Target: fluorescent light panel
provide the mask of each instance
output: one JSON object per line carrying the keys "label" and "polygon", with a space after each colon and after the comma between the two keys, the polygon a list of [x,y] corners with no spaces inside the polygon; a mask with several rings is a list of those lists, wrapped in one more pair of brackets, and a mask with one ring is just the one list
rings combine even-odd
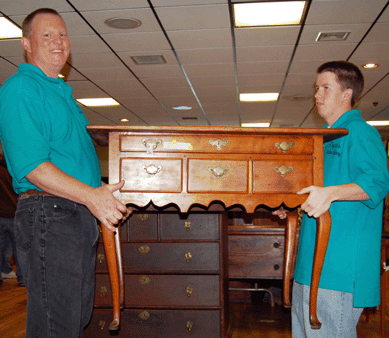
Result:
{"label": "fluorescent light panel", "polygon": [[10,39],[21,38],[22,36],[22,30],[17,26],[13,23],[4,17],[0,17],[0,39]]}
{"label": "fluorescent light panel", "polygon": [[242,123],[241,126],[244,127],[269,127],[270,125],[270,123]]}
{"label": "fluorescent light panel", "polygon": [[387,126],[389,125],[389,121],[385,121],[384,120],[380,121],[367,121],[367,123],[373,126]]}
{"label": "fluorescent light panel", "polygon": [[77,101],[84,105],[89,107],[108,106],[115,106],[120,105],[118,102],[111,98],[87,98],[83,99],[77,99]]}
{"label": "fluorescent light panel", "polygon": [[299,25],[301,21],[307,1],[279,1],[277,2],[261,2],[239,3],[233,4],[234,21],[235,27],[246,27],[265,26],[288,25]]}
{"label": "fluorescent light panel", "polygon": [[241,93],[239,96],[241,102],[261,102],[276,101],[278,98],[279,93]]}

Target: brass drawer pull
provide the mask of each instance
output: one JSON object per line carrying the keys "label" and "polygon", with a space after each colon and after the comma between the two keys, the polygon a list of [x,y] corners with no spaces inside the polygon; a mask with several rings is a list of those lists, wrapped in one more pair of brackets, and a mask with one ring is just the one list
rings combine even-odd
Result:
{"label": "brass drawer pull", "polygon": [[149,277],[145,276],[142,276],[139,280],[139,281],[142,285],[146,285],[150,283],[150,281],[151,281]]}
{"label": "brass drawer pull", "polygon": [[192,331],[193,327],[193,322],[188,321],[187,324],[187,331],[190,332]]}
{"label": "brass drawer pull", "polygon": [[102,296],[105,297],[108,292],[108,290],[106,286],[102,286],[100,289]]}
{"label": "brass drawer pull", "polygon": [[143,320],[145,320],[149,319],[150,315],[151,314],[147,311],[143,311],[139,314],[139,318]]}
{"label": "brass drawer pull", "polygon": [[149,248],[147,245],[143,245],[139,247],[139,251],[143,254],[147,254],[150,250],[150,246]]}
{"label": "brass drawer pull", "polygon": [[191,297],[191,296],[193,292],[193,288],[192,288],[188,286],[186,290],[187,296],[188,298]]}
{"label": "brass drawer pull", "polygon": [[185,221],[184,225],[185,227],[187,232],[189,232],[190,231],[191,223],[192,222],[186,221]]}
{"label": "brass drawer pull", "polygon": [[162,170],[162,166],[161,165],[157,165],[157,166],[153,164],[148,165],[150,166],[144,166],[143,164],[142,168],[148,175],[153,176],[157,174]]}
{"label": "brass drawer pull", "polygon": [[99,326],[101,330],[103,330],[106,322],[101,320],[100,319],[98,326]]}
{"label": "brass drawer pull", "polygon": [[281,177],[285,177],[286,175],[287,174],[292,172],[293,171],[293,167],[292,166],[290,167],[289,168],[284,165],[280,167],[275,166],[274,169],[277,173],[279,173]]}
{"label": "brass drawer pull", "polygon": [[102,264],[103,263],[105,259],[105,255],[100,253],[100,254],[97,255],[97,257],[99,264]]}
{"label": "brass drawer pull", "polygon": [[186,262],[189,263],[190,263],[190,258],[191,260],[192,256],[190,252],[189,252],[185,254]]}
{"label": "brass drawer pull", "polygon": [[149,215],[147,214],[138,214],[137,217],[140,221],[144,221],[148,219],[149,217]]}
{"label": "brass drawer pull", "polygon": [[212,174],[218,178],[220,178],[229,171],[229,168],[227,167],[224,169],[220,167],[215,167],[217,168],[209,168],[209,170]]}
{"label": "brass drawer pull", "polygon": [[156,149],[161,143],[162,145],[162,140],[160,139],[156,140],[151,138],[152,139],[143,139],[142,142],[147,149],[148,151],[152,151]]}
{"label": "brass drawer pull", "polygon": [[226,145],[230,142],[229,141],[228,139],[223,141],[219,138],[220,139],[212,140],[210,138],[209,142],[212,146],[216,146],[218,151],[220,151],[222,149],[221,146],[228,146]]}
{"label": "brass drawer pull", "polygon": [[281,150],[285,153],[289,151],[294,145],[294,142],[292,141],[288,143],[287,141],[283,141],[281,144],[277,142],[276,141],[275,145],[277,148],[277,149]]}

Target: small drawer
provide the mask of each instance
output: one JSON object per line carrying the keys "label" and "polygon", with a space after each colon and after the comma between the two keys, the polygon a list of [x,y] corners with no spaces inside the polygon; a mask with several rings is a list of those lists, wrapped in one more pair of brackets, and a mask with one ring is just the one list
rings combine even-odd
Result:
{"label": "small drawer", "polygon": [[[171,338],[175,337],[183,338],[187,337],[196,338],[221,338],[221,315],[219,310],[158,310],[145,308],[137,310],[125,310],[121,312],[121,326],[116,336],[120,338],[157,338]],[[109,330],[109,325],[112,320],[112,310],[106,309],[95,309],[90,323],[85,332],[85,338],[106,337],[111,337]]]}
{"label": "small drawer", "polygon": [[158,229],[157,231],[158,215],[155,213],[133,213],[129,218],[129,241],[150,240],[158,240]]}
{"label": "small drawer", "polygon": [[275,158],[264,157],[263,159],[255,160],[253,164],[253,193],[295,193],[303,188],[304,188],[313,184],[313,164],[311,158],[302,157],[300,160],[296,159],[285,159],[281,157]]}
{"label": "small drawer", "polygon": [[188,192],[229,192],[248,193],[248,180],[249,162],[246,160],[208,160],[188,159]]}
{"label": "small drawer", "polygon": [[176,240],[180,239],[185,240],[219,240],[219,214],[209,214],[190,214],[186,217],[179,214],[160,214],[161,236],[161,240]]}
{"label": "small drawer", "polygon": [[182,192],[182,159],[150,158],[122,158],[120,164],[121,179],[125,179],[125,184],[120,191],[121,193],[130,192],[141,192],[145,191],[150,192]]}
{"label": "small drawer", "polygon": [[220,265],[219,257],[220,253],[219,243],[189,243],[123,243],[122,247],[124,271],[127,273],[151,273],[155,272],[162,273],[170,273],[174,272],[179,273],[202,272],[200,271],[214,272],[219,271]]}

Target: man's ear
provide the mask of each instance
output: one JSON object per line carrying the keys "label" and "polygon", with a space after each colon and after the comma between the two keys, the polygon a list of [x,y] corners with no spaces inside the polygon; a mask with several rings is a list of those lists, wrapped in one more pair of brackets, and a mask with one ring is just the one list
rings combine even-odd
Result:
{"label": "man's ear", "polygon": [[23,37],[21,38],[21,42],[23,49],[27,52],[31,52],[31,48],[30,41],[27,37]]}
{"label": "man's ear", "polygon": [[343,95],[345,99],[346,100],[350,102],[351,102],[352,96],[353,94],[353,90],[351,88],[347,88],[349,89],[344,90]]}

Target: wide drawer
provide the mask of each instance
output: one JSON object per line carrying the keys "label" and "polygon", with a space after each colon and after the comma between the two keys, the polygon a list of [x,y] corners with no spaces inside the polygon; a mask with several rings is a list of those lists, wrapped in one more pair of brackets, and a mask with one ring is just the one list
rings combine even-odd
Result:
{"label": "wide drawer", "polygon": [[[196,307],[215,307],[220,306],[220,296],[219,275],[140,275],[125,275],[125,307],[175,307],[179,308]],[[96,274],[96,282],[95,307],[112,307],[112,298],[109,277],[107,274]]]}
{"label": "wide drawer", "polygon": [[[121,312],[121,325],[120,330],[116,336],[124,338],[183,338],[187,337],[206,338],[221,338],[220,311],[216,310],[166,310],[141,309],[137,310],[125,310]],[[94,309],[93,315],[90,323],[85,332],[85,337],[111,337],[109,330],[109,325],[112,320],[112,310],[106,309]]]}
{"label": "wide drawer", "polygon": [[312,137],[277,135],[264,135],[260,136],[240,135],[225,135],[221,134],[217,136],[213,134],[205,135],[181,135],[146,135],[142,136],[124,135],[120,135],[120,151],[125,152],[135,152],[162,153],[176,152],[227,153],[242,153],[283,154],[312,154],[314,145]]}
{"label": "wide drawer", "polygon": [[170,273],[175,272],[179,273],[202,272],[200,271],[214,272],[219,271],[220,265],[220,261],[219,257],[220,253],[219,243],[197,243],[188,242],[184,243],[122,243],[123,265],[125,273],[131,273],[144,272],[148,273],[159,272]]}
{"label": "wide drawer", "polygon": [[185,240],[219,240],[219,214],[193,214],[190,214],[186,217],[175,214],[160,214],[161,240],[176,240],[180,239]]}

